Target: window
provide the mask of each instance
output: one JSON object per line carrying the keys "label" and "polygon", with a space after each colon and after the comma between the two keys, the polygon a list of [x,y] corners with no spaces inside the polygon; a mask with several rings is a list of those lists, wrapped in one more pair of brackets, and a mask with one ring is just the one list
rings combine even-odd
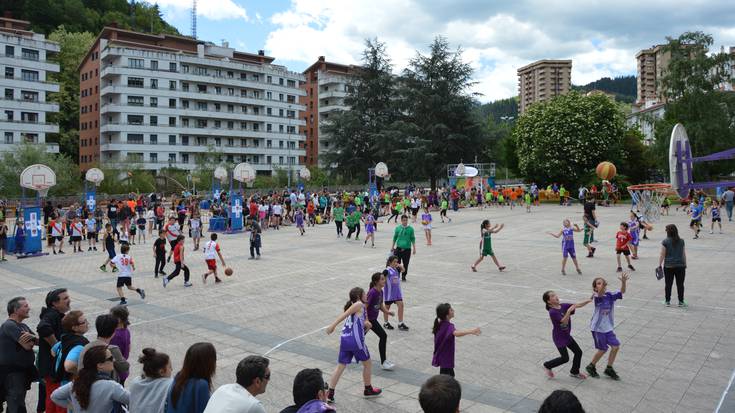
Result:
{"label": "window", "polygon": [[272,83],[272,76],[267,76],[266,81],[268,83]]}
{"label": "window", "polygon": [[174,117],[169,117],[169,123],[168,121],[169,126],[175,126],[176,124],[176,118]]}
{"label": "window", "polygon": [[[142,125],[143,123],[143,115],[127,115],[127,118],[128,124],[133,125]],[[141,136],[141,141],[142,139],[142,134]]]}
{"label": "window", "polygon": [[255,115],[259,115],[259,107],[253,107],[253,114]]}
{"label": "window", "polygon": [[272,92],[266,92],[266,99],[268,100],[272,100]]}
{"label": "window", "polygon": [[156,79],[151,79],[150,81],[150,85],[151,89],[157,89],[158,87],[158,80]]}
{"label": "window", "polygon": [[143,144],[143,135],[141,134],[127,134],[127,143],[134,144]]}
{"label": "window", "polygon": [[227,141],[227,146],[231,147],[234,146],[234,139],[232,138],[228,138]]}
{"label": "window", "polygon": [[233,88],[228,88],[228,95],[230,96],[234,96],[235,94],[235,89]]}
{"label": "window", "polygon": [[234,130],[234,121],[228,121],[227,124],[227,128],[232,130],[233,128]]}
{"label": "window", "polygon": [[157,126],[158,124],[158,120],[157,116],[150,116],[150,126]]}
{"label": "window", "polygon": [[205,119],[197,119],[197,127],[200,128],[206,128],[207,126],[207,120]]}
{"label": "window", "polygon": [[215,146],[220,147],[221,145],[221,138],[217,137],[215,139]]}
{"label": "window", "polygon": [[6,110],[5,112],[5,116],[7,121],[13,121],[14,119],[14,112],[11,110]]}
{"label": "window", "polygon": [[[128,96],[127,101],[129,106],[143,106],[144,104],[144,100],[143,96]],[[155,99],[156,98],[151,98],[151,106],[153,106],[153,99]]]}
{"label": "window", "polygon": [[182,106],[184,109],[188,109],[190,106],[190,104],[188,100],[184,100],[183,102],[182,100]]}
{"label": "window", "polygon": [[155,163],[159,162],[158,161],[157,153],[150,153],[149,156],[150,161]]}
{"label": "window", "polygon": [[169,163],[175,163],[176,161],[176,153],[169,153],[168,155],[168,159]]}
{"label": "window", "polygon": [[36,123],[39,121],[39,117],[38,113],[32,112],[21,112],[21,121],[24,122],[32,123]]}
{"label": "window", "polygon": [[279,125],[279,132],[282,133],[284,132],[284,125]]}
{"label": "window", "polygon": [[272,116],[272,108],[266,108],[266,113],[268,116]]}
{"label": "window", "polygon": [[[144,86],[144,79],[139,77],[128,77],[128,87],[143,88]],[[151,88],[155,89],[154,85],[155,79],[151,79]]]}
{"label": "window", "polygon": [[182,136],[181,143],[182,146],[188,146],[189,144],[189,136]]}
{"label": "window", "polygon": [[234,78],[234,72],[232,71],[228,71],[227,73],[227,77],[231,79]]}
{"label": "window", "polygon": [[150,144],[154,144],[154,145],[158,143],[157,140],[157,135],[155,134],[151,134],[150,137]]}
{"label": "window", "polygon": [[27,70],[22,70],[22,80],[27,81],[32,81],[36,82],[39,81],[39,74],[37,71]]}
{"label": "window", "polygon": [[284,80],[283,78],[279,78],[279,85],[283,86],[284,84]]}
{"label": "window", "polygon": [[187,118],[183,118],[182,121],[182,126],[188,128],[189,126],[189,119]]}
{"label": "window", "polygon": [[128,66],[131,68],[141,69],[144,68],[144,61],[145,60],[141,59],[128,58]]}
{"label": "window", "polygon": [[233,155],[227,155],[227,162],[233,163],[234,162],[234,158]]}
{"label": "window", "polygon": [[216,112],[220,112],[221,108],[221,105],[219,103],[215,103],[214,106],[214,108]]}
{"label": "window", "polygon": [[284,111],[283,109],[279,109],[279,113],[278,115],[279,117],[283,117],[284,115]]}
{"label": "window", "polygon": [[150,106],[153,107],[157,107],[157,98],[155,97],[151,97],[150,100]]}
{"label": "window", "polygon": [[272,158],[271,156],[267,156],[266,158],[266,162],[267,164],[271,164],[272,162]]}
{"label": "window", "polygon": [[284,101],[284,94],[280,93],[279,94],[279,101]]}
{"label": "window", "polygon": [[207,145],[207,138],[205,137],[197,137],[196,140],[196,144],[199,146],[203,146]]}
{"label": "window", "polygon": [[207,86],[205,85],[198,84],[197,87],[197,91],[200,93],[207,93]]}
{"label": "window", "polygon": [[253,126],[253,131],[259,131],[259,125],[258,123],[254,123]]}
{"label": "window", "polygon": [[176,99],[169,99],[169,108],[176,108]]}
{"label": "window", "polygon": [[289,118],[295,118],[295,111],[291,110],[289,110],[286,112],[286,116]]}
{"label": "window", "polygon": [[260,92],[258,91],[253,91],[253,98],[258,99],[260,99]]}
{"label": "window", "polygon": [[170,62],[169,67],[169,71],[172,72],[176,72],[177,70],[177,64],[174,62]]}
{"label": "window", "polygon": [[266,143],[266,147],[270,149],[271,147],[272,149],[272,142],[271,140],[267,140]]}
{"label": "window", "polygon": [[14,96],[14,91],[15,90],[6,88],[4,91],[4,95],[6,100],[13,100]]}
{"label": "window", "polygon": [[182,90],[186,92],[190,91],[189,90],[189,84],[187,83],[182,83]]}
{"label": "window", "polygon": [[181,67],[181,71],[184,73],[189,73],[189,66],[187,65],[182,64]]}
{"label": "window", "polygon": [[36,50],[23,48],[22,51],[22,59],[37,61],[39,60],[39,51]]}
{"label": "window", "polygon": [[214,123],[214,127],[219,129],[220,127],[221,129],[221,121],[219,120],[215,120]]}
{"label": "window", "polygon": [[182,163],[189,163],[189,154],[187,153],[183,153],[181,157],[182,159]]}
{"label": "window", "polygon": [[153,70],[158,70],[158,61],[156,60],[151,60],[150,64],[150,68]]}
{"label": "window", "polygon": [[10,79],[14,78],[14,68],[10,67],[6,67],[5,70],[5,78],[10,78]]}
{"label": "window", "polygon": [[169,80],[169,89],[172,90],[176,90],[176,81],[171,80],[170,82]]}
{"label": "window", "polygon": [[38,135],[36,134],[25,134],[23,135],[22,135],[24,142],[29,143],[38,143]]}
{"label": "window", "polygon": [[205,102],[197,102],[197,110],[204,111],[208,110],[207,109],[207,103]]}
{"label": "window", "polygon": [[12,144],[14,140],[14,137],[13,132],[5,132],[5,136],[4,143],[8,144]]}
{"label": "window", "polygon": [[283,164],[284,162],[284,158],[283,156],[279,156],[279,164]]}
{"label": "window", "polygon": [[272,124],[266,124],[266,131],[268,132],[272,132]]}
{"label": "window", "polygon": [[244,81],[247,80],[247,76],[246,73],[240,73],[240,80]]}
{"label": "window", "polygon": [[217,77],[222,77],[221,70],[219,69],[215,69],[215,73],[214,76]]}
{"label": "window", "polygon": [[222,93],[222,88],[218,86],[215,87],[215,92],[217,95],[221,95]]}
{"label": "window", "polygon": [[6,57],[14,57],[14,46],[6,45],[5,48],[5,53]]}
{"label": "window", "polygon": [[259,76],[258,74],[254,74],[252,75],[253,81],[259,82]]}
{"label": "window", "polygon": [[176,135],[169,135],[169,145],[176,145]]}
{"label": "window", "polygon": [[296,86],[296,84],[294,80],[287,80],[287,86],[293,88],[297,87]]}
{"label": "window", "polygon": [[293,95],[287,95],[287,99],[286,99],[288,103],[295,103],[295,96]]}
{"label": "window", "polygon": [[281,150],[284,146],[284,142],[281,140],[279,140],[279,147]]}

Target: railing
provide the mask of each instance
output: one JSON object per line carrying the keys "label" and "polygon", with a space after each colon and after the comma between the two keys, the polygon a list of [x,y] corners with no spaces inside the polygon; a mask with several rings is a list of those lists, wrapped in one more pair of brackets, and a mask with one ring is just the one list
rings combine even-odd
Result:
{"label": "railing", "polygon": [[36,121],[22,120],[14,120],[0,119],[0,122],[16,123],[21,124],[45,125],[55,126],[59,126],[58,125],[57,123],[43,122]]}
{"label": "railing", "polygon": [[136,126],[163,127],[190,129],[208,129],[225,130],[238,131],[270,133],[282,135],[299,136],[306,140],[306,134],[302,134],[276,131],[256,130],[237,128],[218,127],[210,126],[190,126],[176,125],[160,124],[152,125],[148,123],[139,123],[117,122],[103,122],[99,127],[113,125]]}
{"label": "railing", "polygon": [[23,81],[30,82],[54,85],[58,86],[59,84],[54,82],[44,81],[43,81],[36,79],[25,78],[16,76],[9,76],[5,75],[4,77],[0,79],[7,79]]}

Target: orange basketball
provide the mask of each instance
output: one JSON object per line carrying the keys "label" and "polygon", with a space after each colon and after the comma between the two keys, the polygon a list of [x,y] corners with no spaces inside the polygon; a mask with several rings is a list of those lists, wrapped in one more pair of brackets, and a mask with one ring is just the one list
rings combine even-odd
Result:
{"label": "orange basketball", "polygon": [[616,174],[616,169],[615,165],[607,161],[603,161],[598,164],[596,168],[596,173],[599,178],[603,180],[610,180],[614,178]]}
{"label": "orange basketball", "polygon": [[224,273],[225,271],[225,275],[230,276],[234,273],[233,272],[232,268],[228,267],[226,269],[225,267]]}

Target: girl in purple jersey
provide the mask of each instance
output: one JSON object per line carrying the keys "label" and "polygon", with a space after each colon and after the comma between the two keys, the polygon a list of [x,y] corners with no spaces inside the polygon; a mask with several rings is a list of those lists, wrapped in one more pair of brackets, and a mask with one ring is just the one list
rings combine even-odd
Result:
{"label": "girl in purple jersey", "polygon": [[424,207],[424,211],[421,217],[421,223],[424,230],[425,235],[427,242],[427,246],[432,246],[432,233],[431,235],[432,228],[432,224],[433,218],[429,211],[428,205]]}
{"label": "girl in purple jersey", "polygon": [[332,334],[339,323],[345,321],[341,332],[340,349],[338,359],[338,364],[329,382],[328,401],[333,403],[335,399],[335,389],[338,382],[347,365],[354,359],[363,364],[364,397],[374,397],[380,395],[382,390],[371,386],[371,365],[370,356],[366,345],[364,336],[365,330],[371,328],[371,323],[365,319],[366,315],[365,306],[366,296],[364,290],[358,286],[349,291],[349,301],[345,304],[343,313],[331,324],[326,329],[327,334]]}
{"label": "girl in purple jersey", "polygon": [[449,321],[455,316],[454,310],[449,303],[443,303],[436,306],[436,316],[432,331],[434,335],[434,350],[432,360],[432,366],[440,368],[440,374],[446,374],[454,377],[455,342],[455,338],[471,334],[476,335],[480,335],[481,331],[479,327],[473,329],[463,330],[456,330],[455,325]]}
{"label": "girl in purple jersey", "polygon": [[305,218],[304,215],[302,208],[298,207],[294,215],[294,221],[296,224],[296,226],[302,236],[305,234],[304,223]]}
{"label": "girl in purple jersey", "polygon": [[592,301],[589,299],[576,304],[566,303],[561,303],[557,294],[553,291],[546,291],[542,297],[544,302],[553,326],[552,337],[555,345],[560,353],[560,357],[548,361],[543,364],[545,372],[549,378],[555,377],[552,369],[568,362],[569,360],[568,349],[572,351],[574,355],[572,367],[570,371],[570,376],[580,379],[586,379],[587,376],[579,371],[581,363],[582,351],[577,343],[571,336],[571,317],[577,308],[581,308]]}
{"label": "girl in purple jersey", "polygon": [[365,247],[368,241],[369,239],[373,248],[375,247],[374,242],[374,234],[376,229],[375,224],[375,219],[372,213],[368,213],[362,217],[365,224],[366,236],[364,243]]}
{"label": "girl in purple jersey", "polygon": [[632,239],[629,244],[629,248],[631,253],[631,259],[638,259],[638,247],[640,240],[640,222],[638,217],[634,211],[630,211],[630,219],[628,222],[629,229],[628,229]]}
{"label": "girl in purple jersey", "polygon": [[386,315],[394,315],[393,312],[388,311],[383,300],[383,289],[386,283],[386,279],[382,272],[377,272],[372,275],[366,303],[367,307],[367,318],[370,324],[370,329],[379,337],[379,347],[381,366],[383,370],[393,370],[394,364],[387,360],[386,352],[387,342],[387,335],[385,331],[381,326],[377,316],[382,312]]}
{"label": "girl in purple jersey", "polygon": [[[386,265],[386,269],[382,272],[386,279],[385,288],[384,286],[383,291],[385,302],[385,306],[388,311],[393,303],[397,303],[398,309],[398,329],[402,331],[408,331],[409,327],[404,322],[404,305],[401,288],[401,275],[403,272],[403,266],[399,264],[399,260],[397,256],[391,255],[388,259]],[[394,328],[388,321],[388,313],[384,313],[384,318],[385,322],[384,327],[392,331]]]}
{"label": "girl in purple jersey", "polygon": [[565,269],[568,257],[571,256],[577,272],[578,274],[582,274],[576,256],[573,235],[574,232],[581,232],[581,230],[576,223],[573,227],[570,220],[566,219],[563,222],[563,228],[557,233],[548,232],[548,234],[556,238],[562,238],[562,251],[563,255],[561,273],[562,275],[566,275]]}

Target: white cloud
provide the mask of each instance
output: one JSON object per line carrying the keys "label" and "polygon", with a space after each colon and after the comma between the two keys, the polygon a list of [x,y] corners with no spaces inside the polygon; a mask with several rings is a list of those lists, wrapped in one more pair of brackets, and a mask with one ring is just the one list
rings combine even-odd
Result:
{"label": "white cloud", "polygon": [[488,2],[484,0],[292,0],[288,9],[272,16],[269,21],[277,28],[268,34],[265,46],[269,54],[279,59],[310,64],[323,55],[330,61],[349,64],[359,63],[365,39],[376,37],[385,42],[396,72],[403,70],[418,49],[423,54],[436,35],[445,36],[453,47],[462,46],[464,59],[475,69],[476,91],[483,94],[480,100],[487,101],[517,95],[516,69],[538,59],[573,59],[572,79],[574,84],[583,84],[605,77],[636,73],[635,53],[639,50],[686,31],[700,30],[714,35],[716,45],[735,45],[735,10],[727,0],[708,0],[705,8],[700,0],[654,1],[641,3],[637,0],[623,0],[612,9],[606,3],[593,0],[580,0],[576,2],[541,2],[537,0],[519,0],[515,2]]}
{"label": "white cloud", "polygon": [[[237,19],[243,19],[248,21],[249,19],[246,9],[240,5],[236,4],[233,0],[201,0],[197,2],[197,15],[212,20]],[[192,0],[155,0],[162,10],[169,11],[179,14],[183,12],[190,12],[192,5]]]}

